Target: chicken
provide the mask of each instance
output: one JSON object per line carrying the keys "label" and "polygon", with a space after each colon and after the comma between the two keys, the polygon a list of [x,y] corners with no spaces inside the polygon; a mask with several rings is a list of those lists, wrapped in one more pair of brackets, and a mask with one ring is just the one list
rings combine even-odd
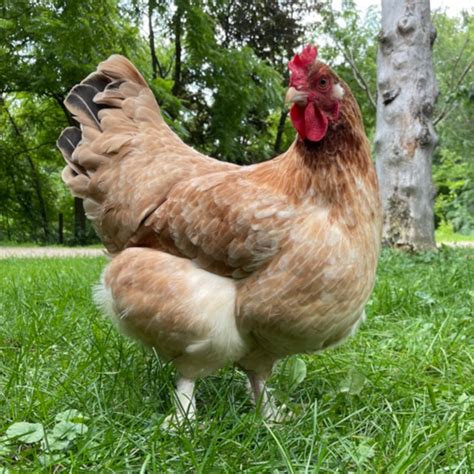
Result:
{"label": "chicken", "polygon": [[381,234],[381,210],[377,181],[358,105],[348,87],[328,66],[317,60],[317,48],[309,45],[289,62],[291,77],[287,98],[297,138],[286,152],[270,161],[242,167],[205,157],[182,142],[161,117],[159,107],[141,75],[126,58],[115,55],[99,65],[98,70],[72,89],[64,104],[81,126],[67,128],[57,142],[68,164],[62,175],[72,194],[83,199],[86,213],[113,259],[104,272],[95,298],[124,332],[156,350],[159,355],[172,362],[178,371],[176,420],[195,417],[194,381],[232,363],[247,373],[254,397],[266,417],[278,416],[265,385],[276,361],[290,354],[318,352],[339,343],[354,332],[364,318],[364,308],[374,284]]}

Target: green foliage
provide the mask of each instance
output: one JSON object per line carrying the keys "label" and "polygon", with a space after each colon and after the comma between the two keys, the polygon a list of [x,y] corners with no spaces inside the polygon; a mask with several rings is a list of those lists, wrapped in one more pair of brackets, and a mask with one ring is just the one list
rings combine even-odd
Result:
{"label": "green foliage", "polygon": [[[276,53],[272,57],[263,49],[252,48],[255,44],[255,36],[245,35],[236,26],[242,11],[232,8],[231,2],[211,2],[205,6],[198,2],[181,4],[183,10],[187,59],[184,72],[184,94],[190,102],[190,120],[186,121],[191,134],[191,139],[201,150],[218,158],[242,164],[260,161],[272,155],[271,115],[282,110],[284,93],[281,75],[265,61],[277,62]],[[273,31],[260,30],[261,37],[274,42],[279,35],[273,24]],[[249,8],[255,13],[276,4],[270,2],[258,2]],[[279,9],[279,17],[282,22],[286,19],[287,12]],[[229,9],[226,17],[222,10]],[[280,63],[279,72],[283,69]]]}
{"label": "green foliage", "polygon": [[1,15],[7,22],[7,27],[1,30],[0,43],[4,45],[0,70],[0,83],[5,85],[3,92],[27,91],[37,94],[64,94],[81,78],[90,73],[98,61],[109,55],[113,51],[135,57],[134,51],[137,45],[137,30],[120,16],[118,3],[113,0],[104,0],[100,2],[65,2],[61,0],[50,0],[42,2],[21,1],[5,2],[1,8]]}
{"label": "green foliage", "polygon": [[41,423],[16,422],[11,425],[6,431],[5,436],[5,440],[13,440],[24,443],[34,443],[40,441],[44,436],[44,429]]}
{"label": "green foliage", "polygon": [[439,146],[435,154],[433,176],[437,191],[435,206],[435,212],[438,224],[465,235],[474,235],[474,140],[472,124],[474,123],[474,69],[473,65],[474,49],[474,15],[465,14],[460,18],[453,18],[442,12],[438,12],[433,15],[433,21],[438,33],[434,49],[433,57],[440,93],[434,116],[437,123],[437,132],[439,136]]}
{"label": "green foliage", "polygon": [[439,161],[434,170],[434,178],[437,188],[437,195],[435,205],[435,216],[443,223],[450,223],[451,228],[456,232],[468,235],[474,235],[474,163],[465,161],[453,151],[446,149],[441,149],[439,156]]}
{"label": "green foliage", "polygon": [[73,200],[60,183],[59,176],[63,161],[55,145],[61,129],[72,123],[62,104],[68,90],[93,70],[97,63],[113,52],[121,52],[139,61],[141,48],[137,29],[119,15],[119,8],[115,0],[99,2],[69,2],[59,1],[29,2],[21,0],[13,2],[4,2],[0,8],[0,16],[3,20],[0,35],[0,125],[2,132],[2,140],[0,146],[0,180],[2,192],[0,203],[0,239],[49,242],[57,240],[58,215],[62,213],[66,221],[65,240],[73,240],[72,205]]}
{"label": "green foliage", "polygon": [[[193,146],[218,158],[241,163],[261,161],[272,155],[278,124],[273,118],[278,116],[283,108],[283,79],[278,71],[286,70],[287,55],[281,48],[269,53],[267,49],[252,50],[259,42],[255,34],[242,35],[238,27],[242,19],[241,9],[233,7],[231,2],[206,2],[186,0],[171,2],[140,1],[120,2],[115,0],[72,2],[53,0],[32,3],[22,0],[0,5],[0,125],[2,132],[0,151],[0,240],[51,242],[56,241],[60,213],[66,224],[64,231],[65,241],[78,241],[72,199],[61,183],[59,176],[63,161],[54,144],[62,128],[74,123],[62,103],[69,89],[95,69],[96,65],[112,53],[121,53],[130,58],[147,78],[159,102],[165,119],[183,139]],[[253,17],[260,18],[259,38],[267,45],[278,44],[280,23],[285,31],[284,51],[290,50],[298,44],[297,21],[293,18],[291,2],[276,3],[262,0],[251,7]],[[158,70],[151,68],[151,39],[139,30],[147,19],[153,28]],[[271,22],[262,20],[270,10],[276,16]],[[232,8],[230,16],[223,13]]]}
{"label": "green foliage", "polygon": [[56,422],[51,429],[45,429],[42,423],[16,422],[9,426],[3,437],[0,437],[0,454],[7,458],[10,455],[17,449],[41,443],[38,449],[38,460],[41,465],[46,466],[57,464],[63,461],[65,455],[57,452],[65,451],[71,448],[75,440],[80,436],[85,435],[88,431],[84,416],[77,410],[73,409],[69,409],[59,413],[55,417]]}
{"label": "green foliage", "polygon": [[[438,252],[410,256],[394,251],[383,252],[374,293],[367,308],[368,319],[357,334],[338,348],[316,355],[302,355],[281,362],[269,384],[274,391],[286,392],[288,407],[296,414],[283,424],[267,425],[255,414],[247,392],[245,376],[231,367],[197,384],[198,422],[181,431],[167,432],[160,425],[172,409],[173,374],[170,366],[119,333],[93,306],[90,293],[106,262],[106,258],[46,259],[20,259],[0,260],[0,341],[0,464],[12,472],[42,472],[46,470],[76,472],[333,472],[472,472],[473,420],[471,382],[473,378],[472,349],[474,342],[472,329],[474,260],[472,250],[443,248]],[[58,435],[49,450],[43,441],[30,442],[4,438],[11,425],[25,422],[42,425],[47,436]]]}
{"label": "green foliage", "polygon": [[[59,178],[63,162],[55,146],[60,130],[73,123],[62,103],[70,88],[95,69],[96,65],[112,53],[122,53],[134,62],[150,84],[168,124],[190,145],[211,156],[241,164],[259,162],[287,149],[296,135],[287,117],[283,98],[288,79],[287,61],[307,40],[320,44],[320,59],[330,63],[351,88],[360,106],[368,136],[373,137],[375,124],[376,58],[379,12],[373,8],[365,15],[358,11],[353,0],[345,0],[339,10],[328,0],[320,1],[260,0],[253,2],[222,0],[134,0],[125,3],[116,0],[69,2],[54,0],[35,2],[21,0],[3,2],[0,10],[0,240],[57,242],[60,213],[65,219],[64,237],[66,242],[80,242],[82,234],[93,235],[92,229],[79,229],[73,224],[80,214],[74,213],[73,200]],[[444,116],[436,127],[441,144],[434,160],[435,179],[438,190],[436,209],[439,223],[445,222],[458,232],[472,233],[472,177],[465,163],[472,162],[474,109],[473,67],[459,80],[474,55],[473,16],[468,14],[456,19],[439,12],[433,16],[438,35],[434,49],[434,62],[440,88],[440,96],[434,117]],[[146,28],[152,26],[153,38]]]}
{"label": "green foliage", "polygon": [[450,223],[441,222],[438,226],[435,232],[436,236],[436,242],[443,244],[447,243],[450,244],[469,245],[468,243],[474,243],[474,236],[455,233]]}

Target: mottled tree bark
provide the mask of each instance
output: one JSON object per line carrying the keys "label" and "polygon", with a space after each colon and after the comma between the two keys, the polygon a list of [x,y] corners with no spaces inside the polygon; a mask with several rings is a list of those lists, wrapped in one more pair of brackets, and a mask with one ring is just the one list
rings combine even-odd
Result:
{"label": "mottled tree bark", "polygon": [[383,234],[384,244],[414,250],[435,248],[433,211],[434,191],[432,180],[432,156],[437,139],[432,122],[432,115],[437,93],[437,87],[432,64],[432,47],[436,34],[430,18],[430,0],[382,0],[382,29],[379,35],[379,48],[377,60],[377,79],[378,87],[375,147],[378,173],[385,216]]}

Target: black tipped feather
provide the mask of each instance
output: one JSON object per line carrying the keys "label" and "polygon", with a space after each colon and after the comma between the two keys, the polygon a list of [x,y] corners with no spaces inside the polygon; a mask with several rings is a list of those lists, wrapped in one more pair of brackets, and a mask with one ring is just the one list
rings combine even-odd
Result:
{"label": "black tipped feather", "polygon": [[99,130],[101,130],[100,123],[98,116],[98,112],[104,107],[94,103],[93,99],[98,92],[96,88],[87,84],[79,84],[72,89],[65,101],[67,107],[73,115],[78,116],[84,115],[94,123]]}
{"label": "black tipped feather", "polygon": [[111,81],[111,79],[107,76],[103,74],[100,73],[96,73],[89,76],[89,77],[82,81],[82,84],[86,84],[91,86],[98,90],[96,91],[98,92],[102,92],[107,86]]}
{"label": "black tipped feather", "polygon": [[57,145],[66,161],[73,171],[77,174],[87,174],[86,169],[79,164],[72,161],[72,154],[79,143],[82,137],[80,129],[76,127],[67,127],[62,133],[57,142]]}
{"label": "black tipped feather", "polygon": [[110,83],[106,86],[106,90],[111,90],[118,89],[123,83],[127,82],[127,81],[123,79],[118,79],[120,80],[116,80]]}
{"label": "black tipped feather", "polygon": [[71,159],[73,151],[74,151],[77,145],[81,139],[81,130],[77,127],[67,127],[62,133],[58,140],[57,144],[63,155],[69,159]]}

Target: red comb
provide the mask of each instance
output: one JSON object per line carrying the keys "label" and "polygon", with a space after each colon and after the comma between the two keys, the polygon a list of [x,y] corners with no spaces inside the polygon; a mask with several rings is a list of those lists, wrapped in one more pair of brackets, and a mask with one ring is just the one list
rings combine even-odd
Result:
{"label": "red comb", "polygon": [[306,82],[306,78],[309,66],[314,62],[317,57],[317,47],[310,44],[308,44],[301,53],[297,53],[289,63],[288,66],[291,72],[290,85],[296,87],[300,85],[304,85]]}

